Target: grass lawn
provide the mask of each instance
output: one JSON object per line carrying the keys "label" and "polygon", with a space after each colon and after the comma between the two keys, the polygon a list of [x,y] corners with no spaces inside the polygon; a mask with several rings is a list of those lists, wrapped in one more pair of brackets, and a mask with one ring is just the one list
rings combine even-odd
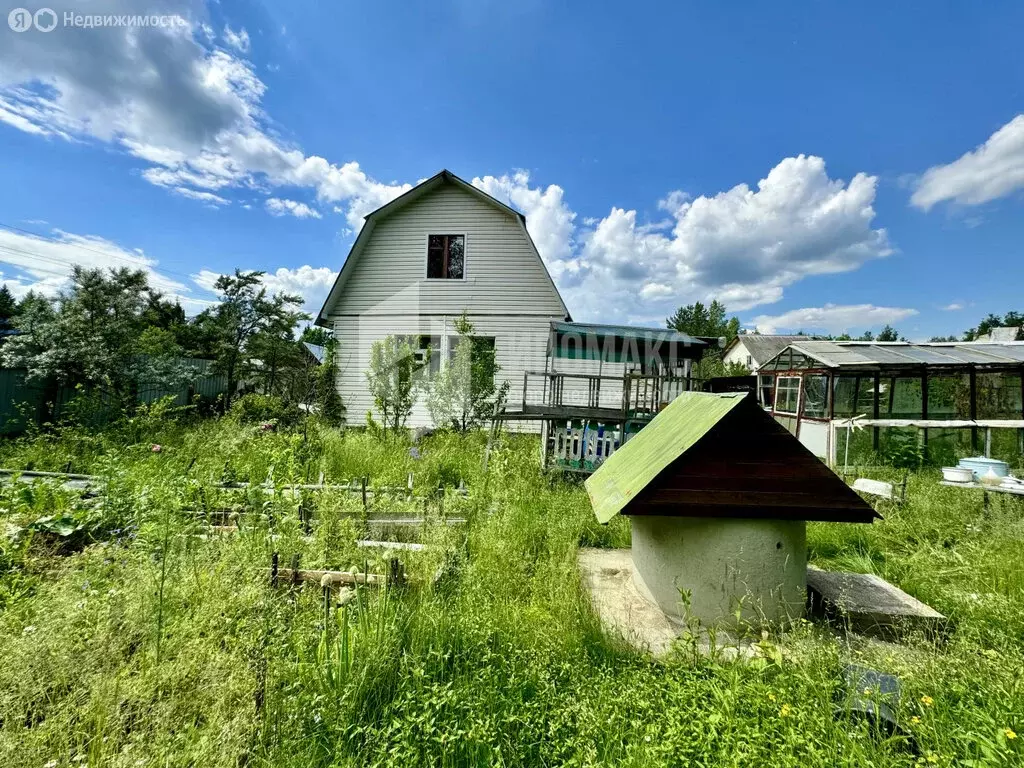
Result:
{"label": "grass lawn", "polygon": [[[267,432],[226,419],[180,424],[146,415],[100,434],[75,429],[0,444],[0,466],[91,473],[106,478],[106,494],[89,500],[46,481],[0,485],[0,766],[198,766],[494,765],[779,766],[1024,765],[1024,500],[998,499],[986,516],[979,493],[939,486],[937,469],[911,475],[907,505],[874,525],[810,524],[810,561],[825,567],[876,572],[951,618],[945,642],[914,636],[900,646],[836,636],[810,623],[761,641],[764,658],[738,663],[685,652],[658,663],[601,634],[581,589],[575,561],[578,546],[629,546],[628,521],[597,526],[582,486],[538,471],[536,438],[508,436],[482,473],[483,436],[437,435],[423,442],[417,459],[404,441],[319,429]],[[384,570],[370,550],[356,548],[362,513],[361,495],[332,490],[295,496],[284,492],[289,482],[315,482],[322,471],[329,482],[368,477],[373,487],[403,486],[412,471],[417,493],[465,482],[469,498],[447,493],[443,512],[468,518],[465,535],[457,526],[431,526],[424,535],[430,551],[401,553],[413,584],[406,592],[360,589],[354,601],[326,613],[320,588],[272,590],[266,571],[276,550],[284,567],[298,553],[303,567]],[[843,665],[852,660],[898,675],[904,690],[897,716],[912,738],[882,738],[837,710]],[[238,534],[210,534],[199,511],[228,507]],[[272,470],[276,491],[213,488],[225,477],[262,482]],[[421,500],[379,501],[390,513],[422,513]]]}

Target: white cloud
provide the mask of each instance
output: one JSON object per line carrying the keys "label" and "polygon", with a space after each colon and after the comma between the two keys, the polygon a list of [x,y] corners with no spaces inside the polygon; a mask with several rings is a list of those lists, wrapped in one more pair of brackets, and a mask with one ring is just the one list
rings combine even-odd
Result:
{"label": "white cloud", "polygon": [[288,199],[272,198],[268,198],[265,202],[265,207],[272,215],[277,216],[291,215],[300,218],[321,218],[321,214],[316,210],[303,203]]}
{"label": "white cloud", "polygon": [[237,32],[233,31],[227,24],[224,29],[224,39],[226,44],[230,47],[241,53],[248,53],[250,50],[250,39],[248,34],[244,27]]}
{"label": "white cloud", "polygon": [[785,331],[794,332],[798,331],[832,333],[840,333],[873,328],[895,323],[918,314],[917,310],[908,308],[882,307],[869,304],[853,305],[826,304],[822,307],[811,307],[792,310],[775,316],[761,315],[754,318],[752,322],[759,332],[769,334]]}
{"label": "white cloud", "polygon": [[954,302],[942,307],[943,311],[958,311],[964,309],[964,305],[958,302]]}
{"label": "white cloud", "polygon": [[1024,187],[1024,114],[1020,114],[992,134],[983,144],[949,164],[933,166],[924,173],[911,197],[912,204],[925,211],[942,201],[952,201],[965,205],[978,205],[1007,195]]}
{"label": "white cloud", "polygon": [[607,317],[638,322],[661,322],[666,313],[681,303],[718,298],[735,311],[781,300],[786,287],[808,276],[853,271],[867,261],[893,253],[885,229],[872,228],[877,178],[859,173],[848,184],[828,177],[822,158],[802,155],[781,160],[753,190],[743,183],[716,195],[693,197],[678,191],[670,192],[657,206],[671,216],[670,222],[639,223],[637,211],[613,207],[607,216],[596,220],[584,219],[584,229],[576,229],[576,214],[566,205],[561,187],[529,187],[529,174],[474,179],[473,184],[523,210],[538,248],[574,313],[584,317]]}
{"label": "white cloud", "polygon": [[[320,216],[319,209],[273,194],[280,188],[307,190],[321,209],[342,211],[349,229],[359,231],[364,215],[411,188],[409,183],[377,181],[354,162],[337,164],[305,152],[283,137],[263,108],[266,86],[238,47],[217,48],[203,9],[189,0],[159,0],[161,13],[176,13],[192,20],[192,28],[109,28],[76,35],[11,35],[0,50],[0,119],[19,129],[71,141],[97,141],[120,148],[143,164],[142,179],[211,206],[250,200],[254,191],[271,196],[264,205],[273,214]],[[801,155],[781,160],[753,190],[743,183],[720,193],[696,197],[672,190],[656,203],[661,218],[650,222],[633,210],[614,207],[602,219],[578,218],[559,185],[533,186],[527,171],[473,178],[473,184],[526,213],[530,234],[575,315],[659,322],[676,304],[719,297],[734,311],[780,300],[786,287],[806,276],[847,271],[892,252],[884,229],[873,228],[876,179],[861,172],[847,183],[828,177],[823,159]],[[103,15],[133,12],[134,0],[93,0],[89,11]],[[57,0],[49,5],[60,15],[79,6],[70,0]]]}
{"label": "white cloud", "polygon": [[555,184],[543,189],[529,186],[530,177],[528,172],[520,170],[511,175],[487,176],[472,179],[472,184],[492,196],[522,211],[526,217],[529,232],[553,277],[557,280],[567,271],[573,271],[573,239],[575,214],[565,202],[563,189]]}
{"label": "white cloud", "polygon": [[211,204],[213,206],[226,205],[230,202],[225,198],[210,192],[196,190],[186,187],[171,187],[172,191],[182,196]]}
{"label": "white cloud", "polygon": [[[206,12],[190,0],[164,0],[151,10],[192,19],[192,27],[102,28],[86,34],[12,35],[0,49],[0,121],[27,132],[71,140],[94,140],[118,146],[148,165],[141,175],[148,182],[212,203],[221,202],[201,195],[208,193],[227,200],[227,191],[289,186],[312,189],[320,201],[343,204],[350,227],[360,228],[363,215],[410,188],[409,184],[389,184],[370,179],[354,161],[337,166],[320,157],[309,156],[277,135],[261,106],[266,87],[245,58],[248,34],[225,27],[225,39],[231,50],[214,48],[210,26],[200,18]],[[132,0],[96,0],[90,4],[90,13],[119,15],[137,11]],[[59,14],[81,11],[72,0],[56,0],[48,4]]]}
{"label": "white cloud", "polygon": [[195,296],[186,284],[157,270],[158,262],[139,250],[129,250],[110,240],[94,235],[81,235],[54,229],[50,237],[0,229],[0,264],[4,265],[2,282],[6,284],[16,296],[22,296],[30,290],[52,296],[67,286],[73,265],[79,265],[88,268],[127,268],[141,270],[146,273],[150,287],[172,298],[177,298],[189,314],[197,312],[209,304],[208,300]]}

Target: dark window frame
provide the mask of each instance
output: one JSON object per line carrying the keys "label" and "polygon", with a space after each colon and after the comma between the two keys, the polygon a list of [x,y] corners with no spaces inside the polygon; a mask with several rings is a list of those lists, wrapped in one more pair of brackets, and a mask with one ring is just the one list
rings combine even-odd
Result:
{"label": "dark window frame", "polygon": [[[429,280],[466,280],[466,233],[455,232],[443,233],[427,233],[426,242],[426,258],[425,277]],[[461,245],[461,263],[453,265],[452,256],[452,245],[456,241]],[[440,242],[435,242],[436,238],[440,238]],[[433,266],[432,260],[436,262]]]}

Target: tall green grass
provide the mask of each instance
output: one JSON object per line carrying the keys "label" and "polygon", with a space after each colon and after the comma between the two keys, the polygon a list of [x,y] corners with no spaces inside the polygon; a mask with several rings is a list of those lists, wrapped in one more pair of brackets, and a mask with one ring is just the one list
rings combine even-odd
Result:
{"label": "tall green grass", "polygon": [[[9,531],[0,562],[0,766],[644,765],[814,766],[1015,765],[1024,761],[1017,733],[1024,733],[1023,503],[1003,498],[985,513],[979,494],[937,486],[937,472],[912,474],[906,507],[883,509],[885,520],[870,526],[812,524],[807,535],[811,556],[820,565],[876,572],[949,615],[953,627],[945,640],[914,636],[901,646],[844,637],[806,623],[783,636],[763,638],[764,659],[734,662],[682,653],[658,663],[602,633],[590,609],[575,566],[578,546],[629,546],[628,523],[597,526],[579,481],[543,475],[537,467],[535,438],[506,436],[482,473],[483,436],[439,434],[422,442],[417,459],[406,441],[319,429],[265,433],[222,420],[188,424],[158,422],[95,434],[75,430],[0,444],[0,465],[91,472],[108,478],[108,494],[86,506],[75,493],[44,484],[0,487],[0,514]],[[327,605],[319,588],[271,589],[267,572],[274,550],[285,567],[296,554],[304,566],[383,570],[387,557],[354,546],[362,532],[362,500],[335,491],[295,498],[283,492],[288,484],[320,477],[336,482],[367,476],[375,487],[404,486],[411,471],[419,494],[445,486],[444,512],[469,518],[466,532],[435,524],[422,534],[433,550],[402,554],[411,582],[406,590],[360,590],[345,606]],[[841,669],[852,660],[900,675],[904,690],[898,715],[908,735],[884,738],[842,710]],[[237,535],[207,535],[203,515],[227,507],[239,511]],[[225,476],[262,483],[272,469],[277,492],[226,492],[213,486]],[[35,525],[47,515],[83,524],[68,538]],[[422,512],[421,501],[380,501],[400,513]],[[299,519],[300,503],[314,513],[307,533]],[[462,481],[472,490],[467,500],[450,492]],[[441,501],[432,501],[429,516],[441,514]]]}

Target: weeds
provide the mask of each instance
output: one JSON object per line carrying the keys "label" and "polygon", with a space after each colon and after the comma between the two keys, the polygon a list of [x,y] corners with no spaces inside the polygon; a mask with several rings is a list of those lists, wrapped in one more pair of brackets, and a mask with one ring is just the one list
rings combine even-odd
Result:
{"label": "weeds", "polygon": [[[481,468],[483,436],[438,434],[416,445],[318,427],[266,432],[233,419],[173,421],[145,418],[122,430],[87,433],[76,428],[0,444],[0,466],[89,472],[104,478],[104,493],[91,499],[49,481],[0,487],[0,659],[0,766],[56,766],[621,765],[738,765],[809,766],[1018,765],[1024,761],[1018,733],[1024,734],[1024,510],[1019,500],[1001,499],[986,511],[978,494],[937,485],[938,472],[913,472],[906,503],[872,526],[811,524],[807,533],[811,557],[818,565],[876,572],[948,615],[954,627],[944,641],[915,636],[902,645],[843,639],[808,623],[763,640],[764,657],[746,662],[682,650],[659,665],[600,632],[575,570],[578,546],[629,546],[628,522],[597,526],[580,484],[539,473],[533,438],[508,436],[492,455],[486,491]],[[414,587],[404,592],[359,587],[341,600],[314,589],[271,588],[266,573],[274,550],[285,567],[297,555],[304,567],[384,571],[389,557],[355,546],[368,532],[361,497],[338,489],[292,495],[292,483],[370,479],[370,488],[404,487],[411,471],[416,495],[431,495],[427,517],[466,517],[465,530],[433,523],[418,536],[431,550],[401,553]],[[905,736],[880,734],[842,710],[842,670],[850,661],[898,675],[904,692],[894,709]],[[423,501],[397,496],[373,502],[391,515],[421,516]],[[236,481],[272,486],[222,489],[225,467]],[[239,523],[239,533],[212,533],[207,524]],[[451,492],[462,482],[472,491],[468,499]]]}

